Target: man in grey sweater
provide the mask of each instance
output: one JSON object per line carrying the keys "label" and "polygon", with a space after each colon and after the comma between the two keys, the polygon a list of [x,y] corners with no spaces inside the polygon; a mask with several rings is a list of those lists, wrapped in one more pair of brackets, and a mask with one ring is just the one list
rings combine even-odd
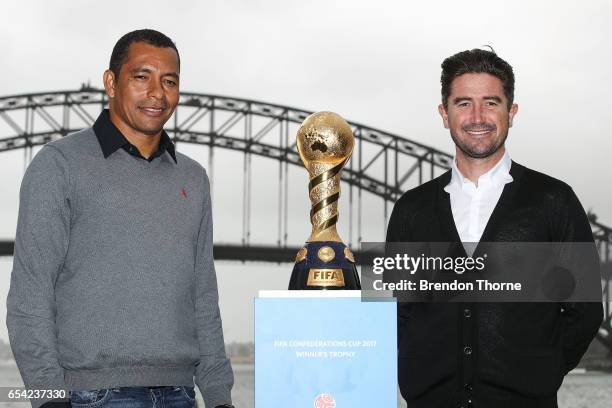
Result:
{"label": "man in grey sweater", "polygon": [[104,110],[92,127],[45,145],[31,162],[22,181],[13,268],[7,306],[7,324],[12,349],[26,387],[33,390],[70,390],[70,402],[53,400],[47,395],[32,402],[33,406],[69,405],[104,407],[194,407],[194,377],[207,407],[231,407],[232,369],[225,353],[212,251],[212,223],[209,184],[205,170],[195,161],[175,151],[172,142],[162,128],[178,104],[180,59],[175,44],[164,34],[151,30],[138,30],[122,36],[113,49],[109,68],[104,74],[104,84],[109,100],[109,110]]}

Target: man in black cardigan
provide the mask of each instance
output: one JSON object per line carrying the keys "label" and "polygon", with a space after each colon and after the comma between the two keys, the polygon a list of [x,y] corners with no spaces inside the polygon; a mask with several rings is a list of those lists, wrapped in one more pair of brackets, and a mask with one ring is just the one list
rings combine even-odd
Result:
{"label": "man in black cardigan", "polygon": [[[407,192],[396,203],[389,222],[387,242],[593,242],[591,230],[585,213],[573,190],[565,183],[511,161],[504,145],[508,132],[518,108],[513,102],[514,76],[511,66],[491,51],[476,49],[459,53],[446,59],[442,65],[442,101],[439,112],[456,145],[456,156],[452,169],[441,176]],[[577,365],[597,331],[602,317],[602,303],[416,303],[400,302],[398,306],[398,368],[400,389],[410,408],[483,407],[542,408],[557,407],[557,392],[566,374]]]}

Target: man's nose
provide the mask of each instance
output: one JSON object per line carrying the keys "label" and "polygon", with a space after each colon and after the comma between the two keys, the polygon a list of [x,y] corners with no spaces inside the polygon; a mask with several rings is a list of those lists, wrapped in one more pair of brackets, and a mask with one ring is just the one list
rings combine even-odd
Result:
{"label": "man's nose", "polygon": [[158,80],[152,80],[154,81],[150,81],[148,92],[148,96],[157,99],[161,99],[163,96],[163,87],[160,81]]}
{"label": "man's nose", "polygon": [[482,105],[478,104],[473,104],[472,106],[471,115],[471,119],[472,123],[483,123],[484,121],[483,109],[484,107]]}

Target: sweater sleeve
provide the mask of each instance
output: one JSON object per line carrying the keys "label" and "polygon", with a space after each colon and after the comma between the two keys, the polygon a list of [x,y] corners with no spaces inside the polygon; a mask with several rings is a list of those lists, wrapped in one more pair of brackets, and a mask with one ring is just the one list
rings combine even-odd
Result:
{"label": "sweater sleeve", "polygon": [[[14,259],[9,292],[7,302],[7,325],[11,347],[25,386],[30,389],[49,390],[65,390],[64,373],[59,361],[57,343],[57,332],[55,321],[56,310],[54,288],[57,277],[62,267],[69,243],[70,219],[69,175],[68,164],[60,151],[52,146],[45,146],[34,158],[25,173],[21,186],[18,220],[15,242]],[[48,401],[46,399],[31,401],[35,408]]]}
{"label": "sweater sleeve", "polygon": [[[562,310],[561,315],[563,331],[562,336],[566,373],[575,368],[586,351],[597,332],[603,319],[603,308],[600,297],[599,301],[587,302],[566,302],[561,305]],[[565,209],[565,214],[560,218],[566,221],[560,227],[559,235],[561,242],[593,242],[592,232],[585,212],[574,192],[570,188]],[[594,243],[588,260],[583,258],[575,261],[589,272],[589,276],[582,277],[586,280],[583,284],[595,289],[589,292],[601,291],[601,277],[598,273],[599,259]],[[585,256],[584,251],[581,251],[581,256]]]}
{"label": "sweater sleeve", "polygon": [[204,183],[203,214],[197,241],[196,264],[196,323],[200,354],[200,360],[196,368],[196,382],[205,402],[205,406],[212,408],[216,406],[231,403],[231,389],[233,385],[233,373],[229,360],[226,356],[222,329],[222,325],[218,303],[218,296],[217,283],[213,257],[213,231],[209,180],[204,172]]}

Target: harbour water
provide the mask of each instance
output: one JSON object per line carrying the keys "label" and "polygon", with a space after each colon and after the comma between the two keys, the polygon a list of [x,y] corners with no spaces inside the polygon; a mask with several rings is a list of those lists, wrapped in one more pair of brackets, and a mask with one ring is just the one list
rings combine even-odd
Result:
{"label": "harbour water", "polygon": [[[559,408],[609,408],[612,403],[612,374],[593,372],[571,374],[567,376],[559,393]],[[254,408],[254,370],[252,365],[246,364],[234,364],[235,382],[233,393],[234,404],[238,408]],[[0,366],[0,387],[21,386],[22,384],[18,370],[14,365]],[[26,408],[30,405],[19,402],[0,402],[0,408]],[[398,407],[405,408],[405,404],[398,395]],[[200,395],[198,394],[199,408],[204,406]]]}

